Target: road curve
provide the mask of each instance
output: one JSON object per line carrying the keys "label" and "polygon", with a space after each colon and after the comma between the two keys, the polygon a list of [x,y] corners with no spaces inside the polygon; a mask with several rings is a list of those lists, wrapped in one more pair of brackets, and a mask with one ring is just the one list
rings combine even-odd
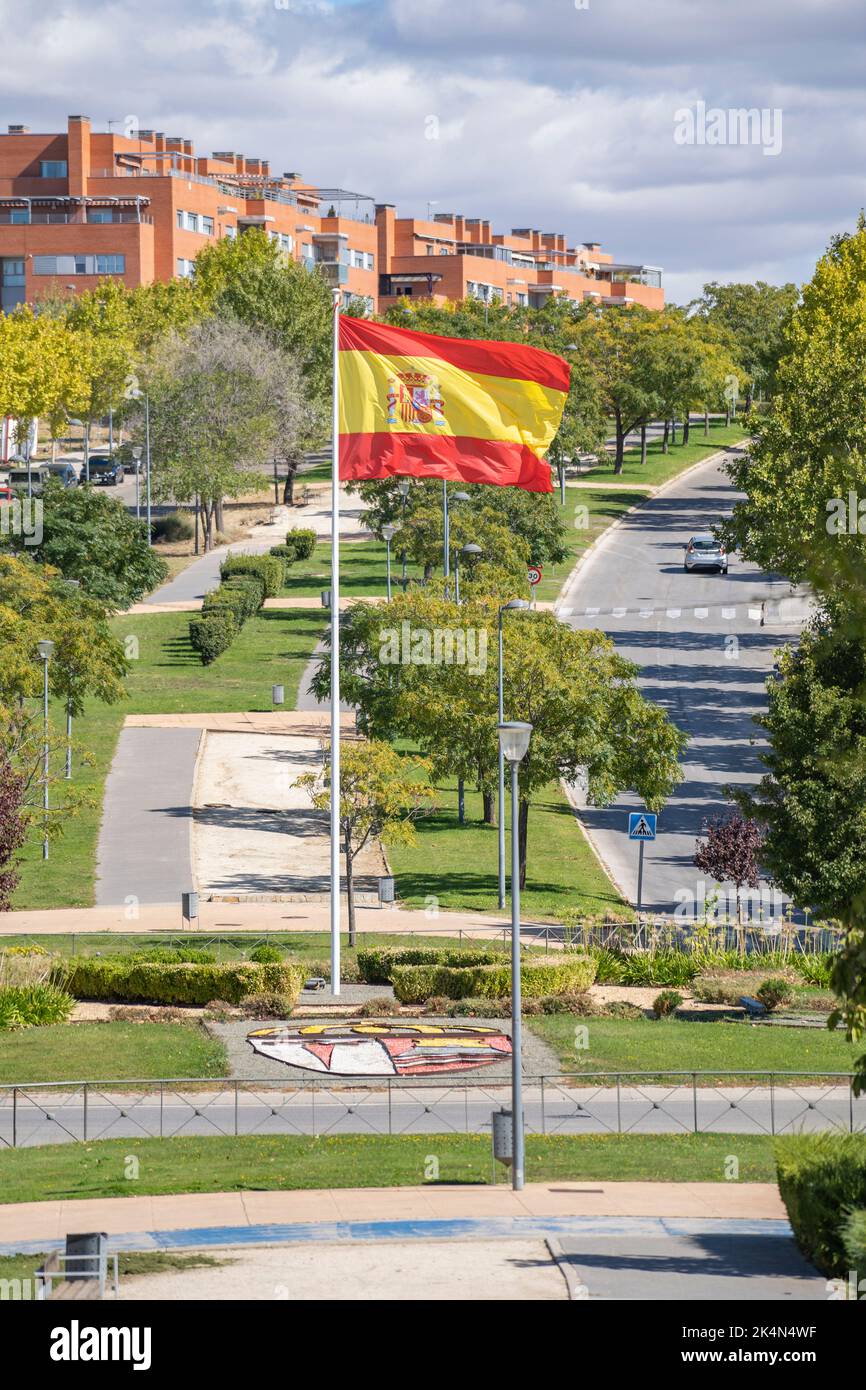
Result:
{"label": "road curve", "polygon": [[[767,743],[752,719],[766,706],[764,683],[772,668],[776,649],[796,636],[793,628],[761,628],[761,602],[790,594],[790,584],[732,556],[728,575],[683,572],[683,549],[691,534],[704,530],[730,512],[736,496],[722,468],[732,449],[693,469],[625,517],[599,544],[567,587],[556,611],[573,628],[597,627],[611,635],[621,653],[641,668],[640,685],[644,694],[661,706],[691,739],[681,762],[684,778],[660,816],[656,843],[646,846],[642,906],[654,912],[702,912],[701,877],[693,863],[695,841],[708,817],[731,808],[722,788],[751,784],[762,774],[761,750]],[[627,839],[628,811],[641,808],[638,799],[629,793],[607,808],[581,808],[581,818],[604,862],[629,901],[636,901],[638,847]]]}

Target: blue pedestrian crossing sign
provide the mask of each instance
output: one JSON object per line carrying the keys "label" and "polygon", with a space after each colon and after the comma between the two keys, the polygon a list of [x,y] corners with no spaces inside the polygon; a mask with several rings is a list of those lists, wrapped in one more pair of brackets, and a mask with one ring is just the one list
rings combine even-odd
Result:
{"label": "blue pedestrian crossing sign", "polygon": [[654,841],[656,839],[657,815],[645,812],[635,812],[629,814],[629,839],[644,842]]}

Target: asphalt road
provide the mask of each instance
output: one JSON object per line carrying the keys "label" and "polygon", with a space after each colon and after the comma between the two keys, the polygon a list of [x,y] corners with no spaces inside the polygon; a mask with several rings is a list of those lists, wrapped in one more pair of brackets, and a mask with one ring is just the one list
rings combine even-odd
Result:
{"label": "asphalt road", "polygon": [[[762,774],[761,751],[767,744],[752,719],[766,707],[764,683],[773,666],[775,649],[797,636],[792,627],[761,628],[761,601],[789,595],[790,584],[732,556],[728,574],[683,572],[683,550],[691,534],[708,528],[729,512],[736,497],[719,463],[708,463],[631,513],[605,537],[568,587],[559,606],[559,616],[576,628],[599,627],[613,638],[620,653],[639,666],[642,693],[663,707],[691,739],[681,762],[684,778],[659,817],[657,842],[646,847],[642,906],[650,910],[690,916],[702,913],[702,877],[693,865],[695,843],[707,818],[732,809],[723,787],[753,784]],[[632,902],[636,899],[638,846],[627,839],[628,811],[643,809],[637,797],[629,793],[605,809],[587,808],[580,813],[595,845],[620,888]],[[767,906],[779,912],[785,899],[767,900]]]}
{"label": "asphalt road", "polygon": [[196,757],[201,734],[197,729],[123,728],[106,784],[97,856],[96,906],[112,906],[127,903],[180,903],[181,893],[192,888],[190,834],[192,822],[191,803]]}
{"label": "asphalt road", "polygon": [[[203,1090],[165,1086],[161,1102],[159,1093],[91,1087],[85,1103],[82,1090],[48,1092],[44,1088],[19,1086],[14,1106],[11,1088],[0,1091],[0,1145],[34,1146],[103,1138],[254,1134],[385,1134],[490,1133],[492,1111],[509,1102],[510,1086],[504,1079],[471,1087],[395,1083],[390,1090],[381,1081],[338,1088],[318,1077],[315,1084],[299,1082],[303,1089],[279,1088],[262,1081],[239,1084],[236,1098],[233,1084],[202,1083]],[[866,1128],[866,1099],[852,1102],[848,1086],[777,1087],[711,1087],[636,1085],[579,1088],[551,1077],[542,1092],[537,1083],[526,1086],[524,1097],[527,1132],[570,1135],[596,1133],[680,1133],[783,1134],[849,1128]]]}

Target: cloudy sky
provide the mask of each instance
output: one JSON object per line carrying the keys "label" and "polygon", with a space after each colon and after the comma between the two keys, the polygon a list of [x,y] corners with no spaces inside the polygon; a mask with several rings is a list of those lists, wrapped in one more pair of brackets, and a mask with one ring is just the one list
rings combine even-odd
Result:
{"label": "cloudy sky", "polygon": [[[56,0],[37,6],[2,0],[4,121],[63,130],[68,112],[89,114],[98,130],[127,119],[193,140],[197,150],[232,149],[271,160],[274,169],[299,171],[315,184],[346,186],[422,216],[428,208],[491,218],[499,231],[522,225],[567,233],[570,241],[599,240],[619,259],[661,265],[670,298],[683,303],[710,279],[804,280],[833,233],[850,228],[866,198],[866,17],[862,0],[456,0],[140,0]],[[744,107],[764,113],[749,143],[729,112]]]}

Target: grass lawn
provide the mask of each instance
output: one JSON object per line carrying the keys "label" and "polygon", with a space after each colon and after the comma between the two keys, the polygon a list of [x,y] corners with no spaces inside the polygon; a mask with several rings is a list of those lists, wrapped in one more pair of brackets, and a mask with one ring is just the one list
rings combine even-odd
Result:
{"label": "grass lawn", "polygon": [[[388,854],[396,877],[399,900],[410,907],[425,907],[428,897],[435,897],[444,910],[497,910],[498,837],[496,828],[483,824],[481,796],[466,788],[466,825],[457,824],[457,783],[450,781],[438,786],[439,810],[417,822],[418,842],[415,847],[388,845]],[[545,795],[533,802],[529,819],[527,884],[520,897],[524,920],[558,919],[566,909],[597,916],[631,918],[631,910],[607,878],[575,821],[574,814],[559,786],[553,784]]]}
{"label": "grass lawn", "polygon": [[[490,1136],[426,1134],[417,1136],[249,1136],[226,1138],[121,1139],[0,1151],[0,1190],[6,1203],[59,1199],[115,1197],[204,1192],[423,1186],[426,1162],[432,1153],[439,1161],[439,1183],[491,1183]],[[723,1181],[725,1159],[733,1152],[739,1157],[741,1182],[772,1182],[775,1178],[772,1141],[765,1136],[702,1135],[526,1137],[527,1181],[538,1182],[561,1180],[645,1181]],[[125,1175],[130,1154],[140,1159],[140,1177],[132,1182]]]}
{"label": "grass lawn", "polygon": [[225,1049],[197,1023],[117,1023],[79,1023],[30,1028],[15,1032],[3,1032],[0,1050],[0,1084],[12,1084],[67,1080],[80,1081],[94,1079],[218,1078],[227,1074]]}
{"label": "grass lawn", "polygon": [[129,698],[115,707],[91,701],[72,729],[76,747],[73,763],[74,786],[87,794],[88,804],[66,822],[63,835],[51,848],[49,860],[43,864],[40,844],[32,839],[22,858],[22,878],[13,903],[17,909],[90,906],[93,901],[96,850],[105,780],[126,715],[174,712],[196,713],[271,710],[271,685],[284,684],[288,709],[294,707],[301,676],[327,622],[324,612],[304,610],[266,610],[248,622],[231,648],[209,667],[203,667],[188,641],[189,614],[177,613],[118,617],[111,627],[129,650],[137,651],[127,683]]}
{"label": "grass lawn", "polygon": [[668,454],[662,453],[662,438],[648,440],[646,465],[641,465],[640,441],[625,450],[623,472],[617,476],[613,473],[613,457],[600,458],[599,464],[581,474],[581,481],[606,481],[620,483],[635,483],[655,487],[674,477],[686,467],[690,467],[722,448],[738,443],[750,437],[750,429],[741,419],[726,428],[723,419],[710,419],[709,437],[704,436],[703,420],[693,419],[689,444],[683,447],[681,422],[678,422],[677,444],[669,444]]}
{"label": "grass lawn", "polygon": [[[387,593],[387,548],[384,542],[372,539],[364,541],[342,542],[340,549],[340,591],[343,598],[378,596],[385,597]],[[330,588],[331,545],[321,541],[308,559],[296,563],[290,568],[288,580],[280,594],[291,597],[319,597],[323,589]],[[395,541],[392,545],[392,595],[400,593],[402,570],[399,546]],[[407,572],[409,579],[419,579],[422,573],[418,566],[409,561]]]}
{"label": "grass lawn", "polygon": [[698,1071],[716,1072],[781,1071],[794,1073],[851,1072],[859,1047],[845,1041],[843,1031],[832,1033],[822,1028],[801,1028],[777,1026],[750,1026],[742,1023],[595,1019],[587,1019],[589,1048],[575,1049],[575,1018],[565,1015],[527,1019],[527,1025],[551,1047],[568,1073],[603,1071],[611,1072]]}

